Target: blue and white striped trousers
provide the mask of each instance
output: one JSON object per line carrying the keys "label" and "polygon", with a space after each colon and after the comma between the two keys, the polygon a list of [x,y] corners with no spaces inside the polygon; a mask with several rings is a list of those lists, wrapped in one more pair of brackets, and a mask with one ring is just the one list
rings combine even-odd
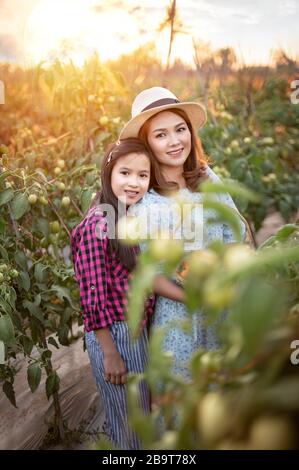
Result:
{"label": "blue and white striped trousers", "polygon": [[[103,401],[106,414],[106,424],[105,431],[113,445],[120,449],[140,449],[140,443],[135,434],[129,429],[128,420],[126,398],[126,385],[115,385],[105,380],[103,361],[103,353],[100,344],[93,331],[85,333],[86,342],[86,346],[89,356],[94,376]],[[128,373],[143,373],[148,360],[148,340],[146,328],[143,330],[139,338],[135,341],[131,339],[128,326],[126,322],[114,322],[109,329],[114,342],[121,356],[125,363]],[[144,413],[150,413],[150,397],[148,388],[144,381],[141,381],[139,386],[140,394],[140,405]]]}

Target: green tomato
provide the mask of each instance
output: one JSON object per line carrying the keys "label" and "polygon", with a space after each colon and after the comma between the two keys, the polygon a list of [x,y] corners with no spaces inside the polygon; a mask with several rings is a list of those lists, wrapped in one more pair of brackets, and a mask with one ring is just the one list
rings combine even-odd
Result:
{"label": "green tomato", "polygon": [[237,140],[233,140],[232,142],[231,140],[230,147],[235,149],[238,148],[239,148],[239,142]]}
{"label": "green tomato", "polygon": [[54,222],[50,222],[50,227],[51,233],[59,233],[60,229],[60,225],[58,221],[52,221]]}
{"label": "green tomato", "polygon": [[38,199],[37,195],[35,194],[30,194],[28,197],[28,201],[30,204],[31,205],[37,204],[36,203]]}
{"label": "green tomato", "polygon": [[65,161],[62,159],[58,159],[57,163],[57,167],[61,168],[62,169],[66,168],[65,167]]}
{"label": "green tomato", "polygon": [[203,291],[204,303],[209,307],[216,310],[220,310],[226,308],[230,303],[233,299],[235,295],[235,289],[233,285],[220,286],[213,280],[208,279],[204,286]]}
{"label": "green tomato", "polygon": [[102,116],[99,120],[100,125],[103,126],[107,125],[109,121],[108,117],[106,116]]}
{"label": "green tomato", "polygon": [[205,442],[212,443],[217,441],[224,436],[225,436],[230,429],[232,424],[231,414],[231,410],[224,395],[217,392],[209,392],[202,398],[200,400],[198,404],[198,421],[199,431]]}
{"label": "green tomato", "polygon": [[66,188],[64,183],[62,182],[58,182],[57,185],[58,189],[63,192],[63,190],[64,192]]}
{"label": "green tomato", "polygon": [[70,208],[67,213],[67,216],[70,217],[74,217],[78,215],[76,211],[72,208]]}
{"label": "green tomato", "polygon": [[253,449],[264,450],[282,450],[293,449],[296,443],[296,439],[292,421],[287,416],[271,415],[262,415],[254,421],[250,431],[250,444]]}
{"label": "green tomato", "polygon": [[0,264],[0,272],[6,272],[8,268],[7,264]]}
{"label": "green tomato", "polygon": [[205,371],[215,372],[218,371],[221,365],[221,357],[218,353],[212,352],[209,352],[205,353],[201,356],[200,361],[201,368]]}
{"label": "green tomato", "polygon": [[271,137],[264,137],[261,141],[262,144],[267,145],[273,145],[274,143],[274,139]]}
{"label": "green tomato", "polygon": [[201,251],[194,252],[190,255],[188,263],[189,265],[190,274],[198,277],[203,278],[208,276],[217,270],[219,266],[219,260],[217,255],[214,251],[210,250],[203,250]]}
{"label": "green tomato", "polygon": [[227,269],[231,270],[238,269],[251,261],[252,261],[253,252],[252,251],[248,246],[240,245],[234,245],[230,247],[229,247],[224,256],[224,264]]}
{"label": "green tomato", "polygon": [[50,243],[54,245],[57,244],[58,238],[57,239],[57,234],[50,233],[52,234],[49,235],[49,239]]}
{"label": "green tomato", "polygon": [[45,206],[48,205],[48,201],[44,196],[40,196],[39,198],[39,202],[43,205]]}
{"label": "green tomato", "polygon": [[166,240],[159,239],[153,241],[150,246],[150,252],[154,259],[158,261],[161,260],[161,261],[165,260],[167,262],[179,262],[179,261],[183,254],[183,246],[179,241],[170,239]]}
{"label": "green tomato", "polygon": [[12,279],[18,278],[19,274],[19,273],[16,269],[12,269],[9,273]]}
{"label": "green tomato", "polygon": [[48,238],[44,237],[41,239],[40,246],[43,248],[47,248],[49,244],[47,239]]}
{"label": "green tomato", "polygon": [[7,154],[8,152],[8,147],[2,144],[0,146],[0,154]]}
{"label": "green tomato", "polygon": [[64,196],[61,201],[61,203],[62,207],[67,208],[65,207],[69,207],[71,201],[69,197],[68,196]]}

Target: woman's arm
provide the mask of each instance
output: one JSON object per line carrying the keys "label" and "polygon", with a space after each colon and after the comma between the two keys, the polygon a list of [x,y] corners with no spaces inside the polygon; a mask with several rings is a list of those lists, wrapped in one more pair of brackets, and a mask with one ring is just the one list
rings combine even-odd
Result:
{"label": "woman's arm", "polygon": [[[230,243],[234,243],[237,241],[234,233],[231,227],[228,223],[224,222],[223,225],[223,241],[225,244]],[[228,193],[219,193],[218,196],[219,201],[224,204],[233,209],[238,213],[239,212],[230,194]],[[217,183],[223,183],[220,177],[209,167],[207,167],[207,174],[210,180]],[[241,217],[239,219],[240,226],[241,236],[242,241],[244,241],[246,237],[246,231],[247,229],[245,224]]]}
{"label": "woman's arm", "polygon": [[126,380],[127,373],[125,364],[113,341],[109,328],[102,328],[94,331],[95,335],[101,346],[103,352],[104,360],[103,362],[105,375],[105,380],[110,382],[116,385],[125,384]]}
{"label": "woman's arm", "polygon": [[157,274],[154,280],[153,289],[155,293],[164,297],[180,302],[184,303],[186,300],[185,291],[180,287],[171,281],[162,274]]}

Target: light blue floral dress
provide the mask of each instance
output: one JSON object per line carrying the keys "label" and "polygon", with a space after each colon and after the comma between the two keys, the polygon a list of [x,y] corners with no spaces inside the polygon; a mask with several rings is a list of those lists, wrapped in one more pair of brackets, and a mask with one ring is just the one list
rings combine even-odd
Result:
{"label": "light blue floral dress", "polygon": [[[169,299],[158,295],[152,325],[152,334],[155,329],[167,326],[163,346],[163,351],[172,353],[173,359],[173,373],[187,380],[191,379],[188,364],[193,353],[202,348],[209,350],[216,349],[220,346],[217,338],[215,325],[206,326],[203,312],[193,313],[191,333],[187,332],[180,327],[180,323],[191,317],[184,304]],[[188,252],[206,248],[213,240],[220,240],[227,244],[236,241],[233,233],[229,225],[218,222],[208,223],[209,219],[213,218],[213,209],[202,209],[203,193],[194,193],[185,188],[178,191],[178,196],[185,201],[189,201],[193,206],[198,203],[198,211],[202,210],[201,236],[197,236],[195,241],[189,242],[184,240],[184,250]],[[146,230],[152,234],[158,231],[162,232],[168,230],[175,232],[178,228],[176,224],[176,212],[173,208],[173,199],[159,194],[154,190],[150,190],[134,207],[130,212],[138,216],[151,213],[147,220],[147,226]],[[216,200],[236,209],[234,202],[229,194],[214,194]],[[207,166],[207,175],[212,182],[220,182],[219,177]],[[199,213],[192,209],[190,224],[196,228]],[[240,220],[242,235],[244,239],[246,229],[244,223]],[[139,246],[143,251],[147,248],[147,244],[143,243]]]}

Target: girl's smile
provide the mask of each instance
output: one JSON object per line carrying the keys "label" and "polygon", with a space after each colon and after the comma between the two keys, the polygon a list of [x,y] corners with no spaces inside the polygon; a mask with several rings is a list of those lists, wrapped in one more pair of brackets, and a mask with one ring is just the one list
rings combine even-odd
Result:
{"label": "girl's smile", "polygon": [[147,155],[138,153],[130,153],[124,156],[119,157],[113,168],[111,175],[111,187],[115,196],[128,206],[139,201],[148,190],[150,179],[150,162]]}

